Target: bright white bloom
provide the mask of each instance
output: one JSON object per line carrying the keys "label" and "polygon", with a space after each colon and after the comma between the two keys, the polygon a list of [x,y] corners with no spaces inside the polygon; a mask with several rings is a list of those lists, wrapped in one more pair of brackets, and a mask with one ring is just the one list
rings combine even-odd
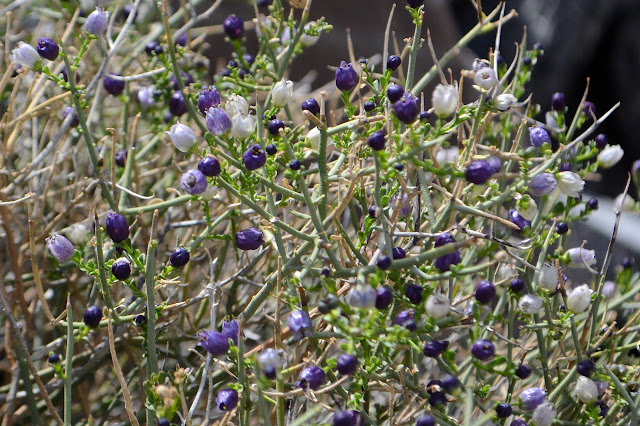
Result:
{"label": "bright white bloom", "polygon": [[293,95],[293,81],[289,80],[282,79],[273,86],[272,93],[272,103],[277,107],[284,107],[289,101]]}
{"label": "bright white bloom", "polygon": [[78,245],[82,245],[88,241],[91,235],[89,225],[80,221],[79,223],[75,223],[69,226],[65,231],[67,238],[74,244]]}
{"label": "bright white bloom", "polygon": [[432,96],[432,102],[434,111],[438,116],[443,118],[448,117],[454,113],[458,104],[458,90],[457,85],[446,85],[438,84],[435,89]]}
{"label": "bright white bloom", "polygon": [[13,61],[18,64],[28,69],[33,69],[38,62],[42,60],[36,49],[32,46],[22,41],[17,43],[17,47],[12,50]]}
{"label": "bright white bloom", "polygon": [[611,281],[605,281],[602,288],[602,295],[607,299],[612,299],[615,295],[617,291],[617,285],[615,282]]}
{"label": "bright white bloom", "polygon": [[565,253],[570,257],[570,266],[577,268],[585,268],[592,265],[596,263],[595,252],[594,250],[590,250],[579,247],[570,249]]}
{"label": "bright white bloom", "polygon": [[543,301],[539,296],[529,294],[522,296],[518,304],[518,307],[520,311],[526,314],[536,314],[541,312],[543,307]]}
{"label": "bright white bloom", "polygon": [[444,148],[440,149],[436,154],[436,159],[441,166],[450,163],[454,163],[457,161],[459,154],[459,147],[451,147],[446,149]]}
{"label": "bright white bloom", "polygon": [[241,115],[245,116],[248,115],[249,109],[248,103],[245,98],[236,94],[232,94],[227,101],[225,105],[225,110],[230,117],[232,118],[237,115]]}
{"label": "bright white bloom", "polygon": [[320,130],[316,127],[312,129],[307,133],[306,140],[311,146],[312,149],[317,150],[319,147],[320,139],[321,135],[320,134]]}
{"label": "bright white bloom", "polygon": [[535,426],[551,426],[555,420],[557,416],[557,411],[553,403],[547,400],[546,400],[536,408],[534,412],[532,417],[532,421]]}
{"label": "bright white bloom", "polygon": [[606,147],[599,153],[597,158],[600,166],[605,169],[612,167],[616,164],[623,158],[624,152],[620,145],[610,145]]}
{"label": "bright white bloom", "polygon": [[178,122],[171,127],[170,131],[166,132],[177,149],[183,152],[188,152],[192,146],[196,143],[197,138],[195,134],[191,128],[185,125]]}
{"label": "bright white bloom", "polygon": [[596,402],[598,398],[598,390],[596,385],[594,381],[584,376],[580,376],[577,380],[575,388],[576,395],[580,401],[587,404]]}
{"label": "bright white bloom", "polygon": [[494,105],[499,111],[504,112],[510,109],[517,100],[515,96],[511,94],[502,94],[495,97],[493,101]]}
{"label": "bright white bloom", "polygon": [[497,274],[497,277],[499,281],[503,281],[509,279],[511,279],[517,277],[518,273],[518,271],[516,270],[514,265],[506,263],[504,263],[499,266]]}
{"label": "bright white bloom", "polygon": [[558,173],[557,177],[558,185],[559,189],[566,195],[570,197],[578,198],[580,196],[580,192],[583,190],[585,183],[578,174],[570,171],[565,171]]}
{"label": "bright white bloom", "polygon": [[441,293],[434,293],[427,299],[426,304],[426,311],[427,315],[435,319],[439,319],[444,317],[449,314],[450,302],[449,298],[445,295]]}
{"label": "bright white bloom", "polygon": [[[614,211],[632,212],[635,205],[635,201],[628,193],[625,198],[624,193],[617,196],[614,201]],[[624,205],[623,202],[623,196],[624,198]]]}
{"label": "bright white bloom", "polygon": [[557,287],[558,283],[558,272],[555,267],[549,264],[545,264],[539,272],[538,281],[539,287],[545,289],[549,291],[555,291]]}
{"label": "bright white bloom", "polygon": [[137,93],[137,97],[140,105],[143,110],[145,110],[153,106],[155,102],[154,99],[154,86],[146,86],[140,88]]}
{"label": "bright white bloom", "polygon": [[576,288],[568,295],[566,305],[569,310],[575,313],[579,313],[583,312],[587,310],[591,303],[591,296],[592,292],[590,288],[586,284],[582,284]]}
{"label": "bright white bloom", "polygon": [[255,128],[255,121],[253,117],[249,115],[245,116],[238,114],[232,117],[232,127],[231,132],[232,136],[236,138],[243,139],[248,138],[253,132]]}
{"label": "bright white bloom", "polygon": [[489,90],[495,86],[498,82],[497,74],[493,68],[487,66],[480,69],[475,72],[474,81],[476,85],[485,90]]}

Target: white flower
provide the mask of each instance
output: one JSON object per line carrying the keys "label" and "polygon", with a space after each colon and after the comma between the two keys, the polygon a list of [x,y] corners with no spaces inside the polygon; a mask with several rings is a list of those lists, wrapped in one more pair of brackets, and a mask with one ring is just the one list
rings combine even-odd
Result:
{"label": "white flower", "polygon": [[514,278],[518,276],[518,272],[515,268],[515,266],[507,263],[504,263],[499,266],[497,274],[499,281],[503,281],[505,280]]}
{"label": "white flower", "polygon": [[568,295],[566,303],[567,308],[571,311],[575,313],[580,313],[586,311],[591,303],[591,296],[592,292],[590,288],[586,284],[582,284],[576,288]]}
{"label": "white flower", "polygon": [[450,302],[449,298],[445,295],[441,293],[434,293],[427,299],[425,308],[427,315],[435,319],[439,319],[444,317],[449,314]]}
{"label": "white flower", "polygon": [[510,109],[517,100],[515,96],[511,94],[502,94],[495,97],[493,101],[494,105],[499,111],[504,112]]}
{"label": "white flower", "polygon": [[598,390],[596,385],[594,381],[584,376],[580,376],[577,380],[575,388],[576,395],[580,401],[587,404],[596,402],[598,399]]}
{"label": "white flower", "polygon": [[255,121],[253,117],[249,115],[245,116],[238,114],[232,117],[232,127],[231,132],[232,136],[236,138],[243,139],[248,138],[253,132],[255,128]]}
{"label": "white flower", "polygon": [[476,85],[485,90],[489,90],[494,87],[498,83],[498,79],[495,71],[492,67],[485,66],[475,72],[474,81]]}
{"label": "white flower", "polygon": [[178,122],[171,127],[170,131],[166,132],[177,149],[183,152],[188,152],[192,146],[196,143],[196,136],[192,129],[185,125]]}
{"label": "white flower", "polygon": [[245,98],[236,94],[232,94],[227,101],[225,105],[225,110],[230,117],[232,118],[237,115],[241,115],[245,116],[248,115],[249,105]]}
{"label": "white flower", "polygon": [[535,426],[551,426],[555,420],[557,416],[557,411],[553,403],[547,400],[546,400],[536,408],[534,412],[532,417],[532,421]]}
{"label": "white flower", "polygon": [[311,146],[312,149],[317,150],[318,150],[321,136],[320,134],[320,130],[316,127],[312,129],[307,133],[306,140]]}
{"label": "white flower", "polygon": [[557,287],[558,283],[558,272],[555,267],[549,264],[545,264],[539,272],[538,279],[538,286],[549,291],[555,291]]}
{"label": "white flower", "polygon": [[529,294],[522,296],[518,304],[518,307],[520,311],[526,314],[536,314],[541,312],[543,307],[543,301],[539,296]]}
{"label": "white flower", "polygon": [[580,196],[580,192],[583,190],[585,183],[578,174],[570,171],[565,171],[558,173],[557,177],[558,185],[559,189],[566,195],[570,197],[578,198]]}
{"label": "white flower", "polygon": [[153,106],[155,102],[154,99],[154,87],[150,86],[146,86],[140,88],[137,93],[137,97],[140,105],[143,110],[145,110]]}
{"label": "white flower", "polygon": [[529,221],[532,221],[538,213],[537,203],[530,196],[526,195],[520,199],[517,203],[517,207],[518,211],[522,217]]}
{"label": "white flower", "polygon": [[272,103],[277,107],[284,107],[289,101],[293,95],[293,81],[289,80],[282,79],[273,86],[272,93]]}
{"label": "white flower", "polygon": [[435,113],[440,117],[444,118],[453,114],[457,108],[458,100],[458,90],[457,85],[446,85],[438,84],[435,89],[432,96],[432,102]]}
{"label": "white flower", "polygon": [[12,50],[13,59],[12,60],[16,63],[28,69],[33,69],[38,62],[42,60],[36,49],[32,46],[22,41],[17,43],[17,47]]}
{"label": "white flower", "polygon": [[569,249],[566,253],[570,259],[570,266],[578,268],[585,268],[592,265],[596,263],[595,252],[594,250],[590,250],[579,247]]}
{"label": "white flower", "polygon": [[65,234],[72,243],[78,245],[82,245],[88,241],[91,235],[89,226],[85,223],[81,222],[79,223],[75,223],[71,225],[65,230]]}
{"label": "white flower", "polygon": [[602,288],[602,295],[607,299],[612,299],[615,295],[617,291],[617,285],[615,282],[611,281],[605,281]]}
{"label": "white flower", "polygon": [[[624,193],[617,196],[614,201],[614,211],[632,212],[635,206],[635,201],[628,193],[625,198]],[[624,204],[623,201],[623,196],[624,198]]]}
{"label": "white flower", "polygon": [[282,351],[271,348],[267,348],[258,355],[258,361],[263,368],[269,367],[278,368],[282,367],[285,363],[285,359]]}
{"label": "white flower", "polygon": [[606,147],[599,153],[597,158],[600,166],[605,169],[612,167],[616,164],[623,158],[624,152],[620,145],[610,145]]}
{"label": "white flower", "polygon": [[459,147],[451,147],[449,148],[441,148],[436,154],[436,159],[438,163],[442,166],[448,163],[454,163],[457,161],[459,154]]}

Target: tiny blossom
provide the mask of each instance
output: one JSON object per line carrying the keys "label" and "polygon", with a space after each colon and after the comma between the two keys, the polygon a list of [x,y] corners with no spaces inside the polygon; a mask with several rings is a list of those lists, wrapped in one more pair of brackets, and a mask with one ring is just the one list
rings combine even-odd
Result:
{"label": "tiny blossom", "polygon": [[591,298],[592,290],[586,284],[582,284],[571,291],[571,293],[567,296],[566,305],[569,310],[575,313],[579,313],[583,312],[587,310],[591,303]]}
{"label": "tiny blossom", "polygon": [[558,186],[561,191],[566,195],[570,197],[576,198],[580,197],[580,194],[584,188],[585,183],[579,175],[573,172],[565,171],[558,173],[557,178]]}
{"label": "tiny blossom", "polygon": [[12,60],[16,63],[28,69],[33,69],[37,63],[41,61],[41,58],[36,49],[32,46],[22,41],[18,42],[18,43],[16,48],[12,50]]}
{"label": "tiny blossom", "polygon": [[246,99],[243,97],[234,93],[235,94],[231,94],[225,105],[225,110],[230,117],[237,115],[248,115],[249,111],[249,105]]}
{"label": "tiny blossom", "polygon": [[547,131],[540,127],[532,127],[528,128],[530,141],[531,146],[539,148],[543,146],[546,143],[551,145],[551,140],[549,135]]}
{"label": "tiny blossom", "polygon": [[444,317],[449,314],[450,302],[449,298],[445,295],[441,293],[435,293],[427,298],[425,307],[425,311],[427,315],[435,319],[439,319]]}
{"label": "tiny blossom", "polygon": [[282,79],[273,86],[272,93],[272,103],[277,107],[284,107],[289,101],[293,95],[293,81],[289,80]]}
{"label": "tiny blossom", "polygon": [[288,318],[288,324],[290,329],[294,336],[294,340],[299,340],[305,337],[311,336],[313,330],[311,320],[307,312],[300,310],[296,310],[291,313]]}
{"label": "tiny blossom", "polygon": [[186,192],[192,195],[197,195],[202,193],[206,190],[207,186],[207,182],[206,177],[203,173],[196,169],[192,169],[182,174],[180,181],[181,188]]}
{"label": "tiny blossom", "polygon": [[594,381],[584,376],[581,376],[577,379],[575,389],[576,395],[580,401],[587,404],[596,402],[598,399],[598,389]]}
{"label": "tiny blossom", "polygon": [[496,73],[494,69],[490,67],[487,66],[475,71],[474,83],[481,88],[485,90],[489,90],[498,84],[499,81]]}
{"label": "tiny blossom", "polygon": [[528,187],[530,193],[535,196],[542,196],[548,194],[554,190],[557,186],[557,181],[555,177],[552,173],[541,173],[530,180]]}
{"label": "tiny blossom", "polygon": [[355,288],[351,290],[348,297],[348,301],[351,306],[364,309],[369,309],[374,307],[376,303],[376,291],[368,285],[363,285]]}
{"label": "tiny blossom", "polygon": [[504,112],[510,109],[513,105],[513,104],[517,102],[517,98],[511,94],[502,94],[497,96],[492,100],[495,106],[499,111]]}
{"label": "tiny blossom", "polygon": [[458,90],[457,85],[448,85],[438,84],[434,90],[432,97],[432,104],[435,112],[438,117],[445,118],[451,116],[456,110],[458,103]]}
{"label": "tiny blossom", "polygon": [[527,411],[531,411],[535,410],[538,406],[544,402],[546,397],[546,392],[540,388],[534,387],[523,390],[520,394],[520,404],[523,410]]}
{"label": "tiny blossom", "polygon": [[155,103],[154,96],[154,88],[149,86],[145,86],[140,88],[137,93],[138,102],[143,110],[153,107]]}
{"label": "tiny blossom", "polygon": [[540,297],[531,294],[523,295],[518,304],[518,309],[522,312],[526,314],[536,314],[541,312],[543,307],[543,301]]}
{"label": "tiny blossom", "polygon": [[532,221],[538,213],[538,209],[537,204],[530,196],[526,195],[520,199],[517,204],[518,210],[522,217],[528,221]]}
{"label": "tiny blossom", "polygon": [[46,239],[46,243],[47,247],[55,259],[60,263],[64,263],[68,261],[72,258],[75,253],[75,249],[72,243],[65,237],[58,234],[54,234]]}
{"label": "tiny blossom", "polygon": [[220,136],[226,134],[230,130],[232,126],[232,122],[227,112],[218,105],[211,107],[206,111],[205,123],[206,121],[206,126],[210,133],[216,136]]}
{"label": "tiny blossom", "polygon": [[283,354],[281,350],[271,348],[267,348],[258,355],[258,361],[263,368],[268,367],[281,368],[285,363],[285,359]]}
{"label": "tiny blossom", "polygon": [[549,291],[555,291],[557,287],[558,283],[558,273],[557,269],[553,266],[549,264],[544,264],[539,273],[538,282],[538,286]]}
{"label": "tiny blossom", "polygon": [[613,167],[616,164],[623,158],[624,152],[620,145],[614,145],[612,146],[608,146],[599,153],[597,158],[600,166],[605,169]]}
{"label": "tiny blossom", "polygon": [[615,295],[617,291],[617,285],[615,282],[611,281],[605,281],[602,288],[602,294],[604,297],[608,299],[612,299]]}
{"label": "tiny blossom", "polygon": [[197,138],[195,134],[191,128],[179,122],[171,126],[170,131],[165,132],[170,138],[173,143],[177,149],[183,152],[188,152],[191,148],[196,142]]}
{"label": "tiny blossom", "polygon": [[554,422],[557,416],[557,411],[554,404],[549,401],[545,401],[537,407],[534,412],[532,418],[533,423],[537,426],[551,426]]}
{"label": "tiny blossom", "polygon": [[249,115],[245,116],[238,114],[232,117],[232,124],[231,133],[233,137],[240,139],[245,139],[252,135],[255,128],[256,123],[253,117]]}
{"label": "tiny blossom", "polygon": [[100,7],[96,7],[96,8],[86,19],[84,27],[87,32],[91,34],[96,36],[100,36],[106,31],[109,19],[109,12],[104,10]]}
{"label": "tiny blossom", "polygon": [[572,248],[567,250],[566,254],[569,258],[570,264],[572,267],[581,268],[585,268],[592,265],[596,263],[595,252],[594,250],[590,250],[579,247],[580,248]]}

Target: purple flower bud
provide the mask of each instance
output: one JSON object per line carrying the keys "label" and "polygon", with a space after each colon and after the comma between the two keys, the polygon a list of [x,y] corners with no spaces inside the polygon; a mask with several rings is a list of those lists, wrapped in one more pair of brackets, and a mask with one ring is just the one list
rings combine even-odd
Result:
{"label": "purple flower bud", "polygon": [[445,394],[443,392],[435,391],[437,392],[432,392],[429,397],[429,404],[434,407],[440,405],[445,405],[448,401]]}
{"label": "purple flower bud", "polygon": [[423,350],[424,355],[428,357],[435,358],[441,355],[442,352],[448,348],[449,342],[445,340],[433,340],[425,343]]}
{"label": "purple flower bud", "polygon": [[301,372],[298,378],[297,385],[300,388],[305,389],[309,388],[313,390],[317,389],[322,384],[324,380],[326,375],[324,371],[320,368],[314,365],[310,365],[312,366],[305,367]]}
{"label": "purple flower bud", "polygon": [[51,353],[48,358],[48,363],[54,365],[52,364],[57,364],[60,362],[60,358],[59,354],[55,353]]}
{"label": "purple flower bud", "polygon": [[505,403],[500,403],[495,407],[497,417],[503,419],[509,417],[512,413],[512,408],[509,404]]}
{"label": "purple flower bud", "polygon": [[[182,70],[180,70],[180,75],[183,81],[184,86],[190,86],[194,81],[190,74]],[[171,79],[172,88],[176,91],[180,89],[177,78],[174,74]]]}
{"label": "purple flower bud", "polygon": [[59,47],[57,43],[53,40],[49,38],[41,38],[37,40],[36,49],[38,54],[42,57],[51,61],[55,60],[58,56],[59,52]]}
{"label": "purple flower bud", "polygon": [[216,105],[206,110],[206,126],[209,132],[216,136],[225,135],[231,128],[232,122],[229,116],[225,110],[218,105]]}
{"label": "purple flower bud", "polygon": [[475,290],[475,297],[478,302],[482,304],[487,304],[491,302],[496,293],[496,289],[494,284],[489,281],[481,281],[477,286]]}
{"label": "purple flower bud", "polygon": [[181,268],[185,266],[189,262],[190,258],[189,252],[186,248],[182,247],[177,247],[172,253],[170,257],[170,263],[173,267],[177,268]]}
{"label": "purple flower bud", "polygon": [[552,95],[551,102],[552,109],[556,111],[562,111],[565,109],[566,105],[566,99],[565,94],[560,92],[557,92]]}
{"label": "purple flower bud", "polygon": [[[451,265],[456,265],[461,262],[460,252],[457,250],[451,253],[437,258],[434,264],[439,271],[444,272],[449,271]],[[438,235],[434,244],[434,247],[437,248],[449,243],[454,243],[455,239],[450,235],[452,234],[446,232]]]}
{"label": "purple flower bud", "polygon": [[200,333],[198,337],[199,341],[198,345],[204,348],[206,351],[214,356],[219,356],[227,353],[230,347],[229,343],[228,338],[221,333],[216,331],[211,331],[205,330]]}
{"label": "purple flower bud", "polygon": [[339,373],[343,375],[350,375],[354,373],[358,367],[357,362],[357,358],[353,355],[345,353],[339,355],[337,359],[337,365],[336,367]]}
{"label": "purple flower bud", "polygon": [[51,253],[58,263],[64,263],[68,261],[72,258],[75,253],[75,249],[72,243],[65,237],[61,235],[57,234],[53,234],[46,239],[46,243],[47,247]]}
{"label": "purple flower bud", "polygon": [[412,304],[416,305],[422,302],[423,298],[423,292],[424,290],[422,286],[418,284],[408,284],[405,289],[405,294],[409,300]]}
{"label": "purple flower bud", "polygon": [[552,173],[541,173],[530,180],[528,188],[530,193],[535,196],[542,196],[547,194],[551,192],[556,189],[557,185],[557,181],[555,177]]}
{"label": "purple flower bud", "polygon": [[216,399],[216,404],[220,410],[225,411],[232,411],[237,405],[239,401],[239,397],[237,391],[233,389],[229,388],[225,388],[218,392]]}
{"label": "purple flower bud", "polygon": [[605,148],[608,142],[608,139],[606,135],[604,134],[598,134],[595,138],[595,143],[596,147],[600,149]]}
{"label": "purple flower bud", "polygon": [[363,107],[366,112],[370,112],[374,110],[376,106],[376,104],[372,101],[368,101],[363,104]]}
{"label": "purple flower bud", "polygon": [[489,165],[493,174],[500,172],[501,168],[501,160],[497,157],[491,156],[486,159],[486,161]]}
{"label": "purple flower bud", "polygon": [[585,101],[583,107],[584,112],[588,119],[592,119],[593,115],[594,117],[596,113],[596,107],[594,103],[589,101]]}
{"label": "purple flower bud", "polygon": [[198,97],[197,102],[198,107],[200,111],[203,115],[212,107],[220,105],[220,94],[214,86],[204,87],[201,91]]}
{"label": "purple flower bud", "polygon": [[524,420],[520,419],[514,419],[510,424],[510,426],[528,426],[528,425]]}
{"label": "purple flower bud", "polygon": [[185,100],[181,92],[174,92],[169,101],[169,110],[173,116],[179,117],[187,112],[188,110]]}
{"label": "purple flower bud", "polygon": [[107,214],[105,223],[106,231],[109,236],[114,242],[119,243],[125,240],[129,237],[129,228],[126,220],[123,216],[115,212],[111,212]]}
{"label": "purple flower bud", "polygon": [[468,182],[479,185],[486,183],[493,174],[492,168],[489,163],[483,160],[473,160],[467,167],[465,171],[465,177]]}
{"label": "purple flower bud", "polygon": [[121,281],[128,279],[131,273],[131,265],[127,258],[122,257],[113,262],[112,269],[112,273],[115,278]]}
{"label": "purple flower bud", "polygon": [[291,313],[288,318],[288,325],[293,335],[295,340],[299,340],[305,337],[311,336],[312,332],[312,325],[311,320],[307,312],[300,310],[296,310]]}
{"label": "purple flower bud", "polygon": [[301,105],[301,109],[304,110],[302,111],[307,110],[313,114],[316,115],[320,113],[320,106],[315,98],[310,98],[305,100],[304,100]]}
{"label": "purple flower bud", "polygon": [[393,260],[397,260],[406,258],[406,252],[403,248],[399,247],[394,247],[392,250],[392,254]]}
{"label": "purple flower bud", "polygon": [[531,146],[538,148],[543,146],[546,143],[551,144],[551,139],[547,131],[541,127],[531,127],[528,129],[529,133],[529,137]]}
{"label": "purple flower bud", "polygon": [[[125,81],[117,79],[112,78],[108,76],[104,76],[103,83],[104,87],[107,92],[114,96],[118,96],[124,91],[125,87]],[[113,73],[109,75],[116,76],[120,76],[122,75]]]}
{"label": "purple flower bud", "polygon": [[393,110],[398,120],[406,124],[410,124],[414,122],[420,113],[418,105],[418,98],[414,96],[409,92],[405,92],[399,100],[393,104]]}
{"label": "purple flower bud", "polygon": [[262,246],[265,242],[264,235],[261,231],[255,228],[247,228],[249,229],[242,230],[236,233],[235,237],[236,245],[240,250],[253,250],[257,249]]}
{"label": "purple flower bud", "polygon": [[415,331],[416,325],[414,319],[415,311],[412,309],[399,312],[392,322],[392,325],[397,325],[405,327],[411,331]]}
{"label": "purple flower bud", "polygon": [[106,31],[108,24],[109,16],[109,12],[106,11],[99,7],[96,8],[87,18],[85,22],[84,28],[88,33],[96,36],[100,36]]}
{"label": "purple flower bud", "polygon": [[581,376],[589,377],[595,372],[596,368],[596,366],[594,362],[590,360],[584,360],[579,362],[576,366],[578,374],[583,375]]}
{"label": "purple flower bud", "polygon": [[65,108],[64,116],[65,120],[66,118],[69,114],[72,114],[71,122],[70,123],[70,127],[77,127],[79,124],[79,120],[74,108],[70,106],[69,106]]}
{"label": "purple flower bud", "polygon": [[209,156],[205,156],[198,164],[198,168],[205,176],[212,177],[219,175],[221,172],[221,167],[219,161],[215,157]]}
{"label": "purple flower bud", "polygon": [[524,380],[525,379],[529,377],[532,373],[532,368],[527,364],[522,364],[516,368],[515,373],[519,378]]}
{"label": "purple flower bud", "polygon": [[417,8],[424,4],[424,0],[407,0],[407,4],[411,7],[413,8]]}
{"label": "purple flower bud", "polygon": [[532,411],[546,400],[546,392],[540,388],[535,387],[524,390],[520,394],[520,405],[523,410],[528,411]]}
{"label": "purple flower bud", "polygon": [[98,327],[101,320],[103,316],[102,310],[93,304],[92,306],[87,307],[83,314],[83,321],[88,327],[93,328]]}
{"label": "purple flower bud", "polygon": [[400,57],[395,55],[390,55],[387,60],[386,67],[388,69],[392,71],[394,71],[400,66],[402,62]]}
{"label": "purple flower bud", "polygon": [[451,393],[457,388],[460,386],[460,382],[458,378],[449,374],[442,379],[442,383],[441,386],[446,392]]}
{"label": "purple flower bud", "polygon": [[203,193],[207,188],[207,182],[206,177],[203,173],[198,170],[192,169],[182,174],[180,181],[181,188],[186,192],[191,195],[197,195]]}
{"label": "purple flower bud", "polygon": [[[436,422],[434,418],[431,415],[427,414],[423,414],[422,416],[418,418],[416,422],[416,426],[436,426]],[[422,1],[424,0],[419,0]]]}
{"label": "purple flower bud", "polygon": [[391,266],[392,260],[391,258],[385,255],[382,255],[378,258],[377,263],[377,267],[382,270],[387,270]]}
{"label": "purple flower bud", "polygon": [[351,290],[348,296],[349,304],[353,307],[364,309],[369,309],[375,306],[377,296],[375,290],[367,284],[363,285],[359,285]]}
{"label": "purple flower bud", "polygon": [[509,214],[509,218],[511,222],[518,226],[521,231],[525,229],[527,226],[531,226],[531,221],[525,219],[518,211],[514,209],[510,209]]}
{"label": "purple flower bud", "polygon": [[259,168],[265,165],[266,161],[266,154],[259,144],[255,144],[247,148],[248,149],[242,154],[243,162],[246,168],[251,171]]}
{"label": "purple flower bud", "polygon": [[[271,135],[275,136],[279,135],[279,130],[285,128],[285,126],[282,120],[277,119],[273,119],[268,122],[268,130]],[[272,155],[274,154],[269,154]]]}
{"label": "purple flower bud", "polygon": [[184,32],[174,39],[174,42],[176,46],[178,45],[184,47],[186,46],[188,37],[188,33],[186,31]]}
{"label": "purple flower bud", "polygon": [[224,320],[222,323],[222,334],[226,337],[234,342],[234,345],[238,346],[239,330],[239,325],[238,321],[234,319]]}
{"label": "purple flower bud", "polygon": [[368,139],[368,144],[370,148],[376,151],[384,150],[386,140],[385,131],[376,131],[371,134]]}
{"label": "purple flower bud", "polygon": [[336,412],[333,418],[332,422],[332,426],[357,426],[360,415],[356,410],[351,410],[349,411],[340,411]]}
{"label": "purple flower bud", "polygon": [[495,348],[492,342],[488,340],[484,339],[480,339],[475,342],[472,347],[471,350],[472,355],[481,361],[485,361],[491,358],[495,355]]}
{"label": "purple flower bud", "polygon": [[348,64],[344,61],[342,61],[340,67],[336,70],[335,77],[335,82],[338,89],[342,91],[349,91],[356,87],[358,83],[359,78],[356,72],[353,68],[351,63]]}
{"label": "purple flower bud", "polygon": [[525,284],[523,280],[519,278],[514,278],[510,283],[510,289],[515,293],[520,293],[524,290]]}
{"label": "purple flower bud", "polygon": [[243,28],[244,21],[239,17],[234,14],[227,17],[223,22],[223,27],[226,34],[229,38],[233,39],[237,39],[242,37],[244,30],[244,26]]}
{"label": "purple flower bud", "polygon": [[404,92],[404,88],[400,85],[395,83],[392,83],[388,85],[386,92],[387,97],[392,104],[398,101],[403,96]]}
{"label": "purple flower bud", "polygon": [[275,155],[277,153],[277,149],[276,145],[272,144],[270,144],[265,147],[265,149],[266,153],[271,156]]}
{"label": "purple flower bud", "polygon": [[375,307],[378,309],[385,309],[390,306],[393,300],[393,296],[390,289],[386,286],[381,286],[376,289],[376,298]]}
{"label": "purple flower bud", "polygon": [[128,151],[127,149],[120,149],[115,152],[115,164],[119,167],[125,167]]}

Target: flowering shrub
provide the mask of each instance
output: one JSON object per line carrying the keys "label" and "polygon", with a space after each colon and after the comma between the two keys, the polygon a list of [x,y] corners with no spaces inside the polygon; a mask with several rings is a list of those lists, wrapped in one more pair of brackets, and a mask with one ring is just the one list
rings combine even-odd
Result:
{"label": "flowering shrub", "polygon": [[[532,105],[526,88],[543,47],[522,42],[510,63],[503,59],[498,46],[454,80],[441,70],[458,50],[479,34],[497,32],[516,15],[499,8],[490,12],[439,60],[426,40],[437,64],[425,72],[414,65],[422,47],[424,4],[413,0],[395,13],[409,13],[416,25],[404,48],[376,59],[330,58],[336,79],[314,92],[288,79],[288,66],[313,52],[313,45],[332,26],[323,19],[309,21],[310,1],[287,4],[258,0],[252,33],[247,17],[215,15],[218,2],[180,27],[189,6],[171,11],[166,2],[94,10],[84,19],[78,10],[63,9],[50,13],[66,24],[64,34],[20,32],[0,89],[8,104],[0,125],[4,135],[2,218],[5,256],[0,285],[5,314],[4,415],[16,422],[49,423],[213,424],[466,424],[638,424],[636,371],[628,351],[636,351],[638,314],[632,302],[640,285],[630,263],[609,272],[615,234],[607,252],[568,245],[573,225],[598,207],[597,200],[581,201],[586,179],[618,162],[624,153],[594,131],[615,108],[600,116],[585,96],[571,117],[564,94],[556,93],[547,105]],[[200,22],[208,16],[218,19],[234,52],[226,67],[211,80],[201,52]],[[574,282],[576,268],[592,274],[588,282]],[[259,51],[248,52],[245,42],[257,36]]]}

